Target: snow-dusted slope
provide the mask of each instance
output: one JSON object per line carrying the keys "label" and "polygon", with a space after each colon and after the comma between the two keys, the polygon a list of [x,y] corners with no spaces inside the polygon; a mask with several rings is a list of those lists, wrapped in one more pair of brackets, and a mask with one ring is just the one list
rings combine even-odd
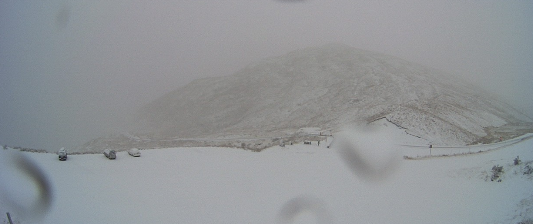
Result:
{"label": "snow-dusted slope", "polygon": [[139,113],[140,127],[139,132],[148,132],[155,139],[226,136],[244,136],[255,137],[282,136],[287,133],[291,133],[303,127],[318,127],[324,130],[337,130],[341,127],[350,124],[366,123],[384,117],[410,132],[435,144],[446,145],[462,145],[475,142],[486,136],[488,129],[530,120],[505,104],[463,81],[436,70],[425,67],[394,57],[361,50],[338,44],[333,44],[320,47],[298,50],[282,56],[268,59],[250,65],[231,76],[197,80],[162,97],[145,106]]}

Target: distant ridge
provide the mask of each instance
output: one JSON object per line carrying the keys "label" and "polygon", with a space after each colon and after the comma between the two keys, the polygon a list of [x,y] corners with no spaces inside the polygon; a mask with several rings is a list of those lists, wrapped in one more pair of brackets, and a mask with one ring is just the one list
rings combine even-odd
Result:
{"label": "distant ridge", "polygon": [[[499,137],[507,137],[531,130],[531,120],[496,98],[464,81],[439,71],[391,56],[358,49],[340,44],[330,44],[324,46],[297,50],[282,56],[270,58],[251,64],[230,76],[200,79],[167,94],[143,107],[137,117],[139,128],[134,132],[152,141],[185,138],[225,138],[282,137],[296,133],[300,128],[313,127],[334,132],[343,126],[367,123],[382,117],[405,129],[409,133],[439,145],[461,145],[493,141]],[[507,126],[507,134],[497,133]]]}

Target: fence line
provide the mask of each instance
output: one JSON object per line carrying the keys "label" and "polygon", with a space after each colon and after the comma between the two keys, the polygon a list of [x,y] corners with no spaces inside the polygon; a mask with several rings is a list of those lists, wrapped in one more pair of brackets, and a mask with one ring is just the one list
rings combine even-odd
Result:
{"label": "fence line", "polygon": [[487,152],[504,148],[533,138],[533,135],[527,135],[518,138],[502,142],[492,144],[484,145],[475,145],[460,147],[438,147],[432,146],[433,147],[426,146],[402,145],[400,146],[407,147],[403,149],[404,157],[406,159],[422,159],[438,157],[442,157],[461,156]]}

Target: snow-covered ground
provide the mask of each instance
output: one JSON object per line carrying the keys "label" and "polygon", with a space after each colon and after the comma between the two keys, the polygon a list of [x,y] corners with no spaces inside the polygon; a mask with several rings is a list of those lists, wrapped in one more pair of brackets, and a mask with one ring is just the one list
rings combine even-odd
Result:
{"label": "snow-covered ground", "polygon": [[[483,153],[468,155],[406,160],[401,157],[413,151],[412,145],[424,145],[424,142],[386,124],[381,122],[382,128],[375,146],[391,144],[400,153],[384,154],[395,158],[393,165],[385,164],[376,157],[376,150],[366,136],[365,140],[343,139],[358,148],[357,155],[367,162],[362,165],[386,167],[386,170],[372,169],[388,173],[378,178],[370,178],[366,175],[358,175],[360,164],[348,164],[354,160],[341,158],[336,141],[330,149],[325,147],[330,144],[310,145],[297,144],[271,148],[258,152],[229,148],[177,148],[142,150],[142,157],[131,157],[125,152],[118,152],[116,160],[109,160],[101,154],[83,155],[70,155],[67,161],[59,161],[56,154],[38,153],[22,153],[44,171],[52,186],[53,200],[49,211],[36,221],[22,216],[13,205],[13,201],[27,208],[37,193],[33,183],[15,169],[11,160],[16,150],[0,150],[0,210],[3,223],[7,223],[6,212],[10,212],[15,223],[250,223],[515,223],[533,217],[533,177],[522,174],[528,162],[533,167],[533,140],[528,139],[512,144],[498,145],[496,149]],[[501,182],[490,181],[491,170],[494,165],[503,166],[504,171]],[[521,165],[513,166],[513,160],[519,155]],[[485,145],[477,149],[494,149],[495,145]]]}

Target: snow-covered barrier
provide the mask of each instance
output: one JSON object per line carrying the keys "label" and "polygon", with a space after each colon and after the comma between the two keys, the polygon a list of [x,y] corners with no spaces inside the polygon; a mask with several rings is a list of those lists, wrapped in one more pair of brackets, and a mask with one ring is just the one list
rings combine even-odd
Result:
{"label": "snow-covered barrier", "polygon": [[400,145],[405,159],[420,159],[434,157],[440,157],[455,156],[466,155],[485,152],[500,149],[517,143],[525,140],[533,138],[533,134],[528,134],[521,137],[509,140],[491,144],[482,144],[466,146],[439,146],[431,145],[427,146],[417,145]]}

